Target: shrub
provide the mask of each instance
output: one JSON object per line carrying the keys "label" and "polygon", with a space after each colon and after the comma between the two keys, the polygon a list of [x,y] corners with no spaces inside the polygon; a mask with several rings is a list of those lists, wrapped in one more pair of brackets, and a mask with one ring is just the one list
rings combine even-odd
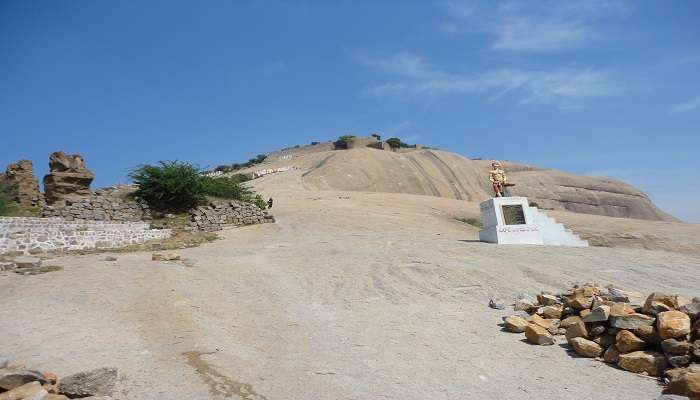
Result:
{"label": "shrub", "polygon": [[12,210],[14,205],[4,184],[0,182],[0,215],[6,215]]}
{"label": "shrub", "polygon": [[387,143],[393,148],[407,148],[411,146],[403,142],[398,138],[393,137],[395,138],[390,138],[386,140],[386,144]]}
{"label": "shrub", "polygon": [[245,200],[249,198],[253,195],[252,191],[244,186],[239,184],[240,183],[236,178],[230,177],[221,177],[217,178],[207,177],[202,177],[203,188],[203,192],[206,196],[210,196],[219,198],[241,200]]}
{"label": "shrub", "polygon": [[379,141],[381,140],[381,136],[379,134],[375,133],[370,135],[375,138],[378,142]]}
{"label": "shrub", "polygon": [[310,143],[312,146],[317,145],[321,142],[316,141],[313,141]]}
{"label": "shrub", "polygon": [[184,162],[176,161],[161,161],[156,165],[142,165],[132,170],[129,174],[129,178],[140,187],[134,194],[138,198],[144,199],[154,210],[163,212],[176,213],[186,212],[190,209],[207,203],[207,196],[249,202],[258,204],[257,196],[264,203],[261,197],[240,183],[250,180],[246,175],[238,174],[228,177],[211,177],[203,176],[201,170],[198,166]]}
{"label": "shrub", "polygon": [[338,149],[347,149],[348,147],[348,142],[356,136],[353,135],[345,135],[341,136],[333,143],[335,148]]}
{"label": "shrub", "polygon": [[127,176],[140,188],[133,194],[149,203],[149,206],[158,211],[179,212],[184,212],[205,202],[204,178],[198,165],[177,161],[161,161],[156,165],[142,165],[132,170]]}
{"label": "shrub", "polygon": [[263,199],[261,195],[257,194],[248,202],[250,202],[256,205],[262,210],[263,210],[267,209],[267,202]]}

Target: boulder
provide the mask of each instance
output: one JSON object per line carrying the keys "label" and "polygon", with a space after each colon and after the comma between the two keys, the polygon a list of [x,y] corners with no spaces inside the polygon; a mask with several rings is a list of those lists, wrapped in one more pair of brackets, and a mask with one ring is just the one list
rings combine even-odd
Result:
{"label": "boulder", "polygon": [[667,358],[668,362],[672,367],[677,368],[681,368],[688,367],[690,364],[692,360],[692,356],[688,354],[689,355],[667,355]]}
{"label": "boulder", "polygon": [[599,305],[591,310],[591,313],[584,317],[583,321],[588,323],[593,322],[600,322],[607,321],[609,317],[610,313],[610,306],[604,305]]}
{"label": "boulder", "polygon": [[621,329],[627,329],[632,330],[641,326],[651,325],[655,322],[655,318],[642,314],[636,313],[618,316],[612,316],[609,318],[610,324],[613,327]]}
{"label": "boulder", "polygon": [[636,313],[635,312],[635,308],[628,304],[624,303],[614,303],[610,308],[610,317],[617,317]]}
{"label": "boulder", "polygon": [[495,309],[502,310],[506,308],[505,304],[501,299],[497,298],[491,298],[489,301],[489,307]]}
{"label": "boulder", "polygon": [[679,311],[686,313],[693,321],[700,319],[700,298],[695,297],[691,302],[680,307]]}
{"label": "boulder", "polygon": [[691,322],[688,315],[680,311],[665,311],[657,314],[657,320],[656,325],[659,336],[663,339],[683,337],[691,332]]}
{"label": "boulder", "polygon": [[111,395],[117,380],[118,372],[117,368],[113,368],[105,367],[75,374],[61,379],[58,384],[58,392],[72,398],[77,397],[100,396],[107,396]]}
{"label": "boulder", "polygon": [[37,257],[25,256],[14,257],[13,262],[16,266],[16,268],[24,269],[25,268],[36,268],[41,267],[42,263],[42,259]]}
{"label": "boulder", "polygon": [[504,319],[504,325],[505,329],[511,332],[520,333],[524,332],[529,324],[526,320],[518,316],[509,316]]}
{"label": "boulder", "polygon": [[528,322],[542,327],[546,329],[550,329],[553,325],[553,320],[545,319],[536,314],[534,314],[527,318]]}
{"label": "boulder", "polygon": [[554,337],[544,328],[538,325],[534,324],[529,324],[525,331],[525,335],[528,341],[534,344],[543,345],[554,345],[555,341]]}
{"label": "boulder", "polygon": [[642,339],[646,342],[652,344],[660,344],[662,339],[661,339],[655,326],[653,325],[647,325],[643,326],[640,326],[631,330],[634,334]]}
{"label": "boulder", "polygon": [[583,322],[579,322],[568,327],[565,334],[566,340],[570,343],[573,338],[579,337],[588,338],[588,334],[586,326]]}
{"label": "boulder", "polygon": [[0,370],[0,389],[7,390],[11,390],[33,381],[37,381],[42,384],[49,382],[44,375],[37,371],[19,368],[20,369],[8,369]]}
{"label": "boulder", "polygon": [[90,185],[94,178],[94,174],[86,168],[83,157],[77,154],[70,155],[66,154],[62,151],[58,151],[51,154],[49,162],[50,172],[44,176],[44,185],[46,202],[50,204],[65,205],[66,200],[79,200],[91,195]]}
{"label": "boulder", "polygon": [[537,308],[537,300],[531,296],[527,294],[522,293],[517,296],[514,305],[514,311],[529,311],[533,309]]}
{"label": "boulder", "polygon": [[16,163],[8,165],[4,174],[0,174],[0,180],[5,186],[11,199],[15,202],[23,206],[36,207],[43,205],[43,196],[40,191],[38,181],[34,174],[31,160],[21,160]]}
{"label": "boulder", "polygon": [[560,306],[563,304],[562,303],[557,296],[551,294],[545,293],[543,293],[537,296],[537,297],[539,304],[543,305],[544,306]]}
{"label": "boulder", "polygon": [[619,359],[619,351],[615,345],[614,344],[610,346],[609,346],[604,353],[603,356],[604,361],[608,363],[614,363],[614,364],[618,363]]}
{"label": "boulder", "polygon": [[561,318],[563,311],[563,306],[559,305],[549,305],[551,306],[546,306],[541,308],[541,313],[544,318],[549,319],[557,319]]}
{"label": "boulder", "polygon": [[597,357],[603,354],[604,350],[600,345],[590,340],[586,339],[582,337],[574,337],[569,342],[572,346],[577,354],[586,357]]}
{"label": "boulder", "polygon": [[608,297],[611,301],[625,303],[636,302],[644,298],[643,297],[642,293],[634,291],[626,290],[612,286],[607,286],[608,293]]}
{"label": "boulder", "polygon": [[669,355],[684,355],[689,353],[691,349],[692,345],[687,341],[683,340],[679,340],[672,338],[666,339],[661,342],[661,347],[665,354]]}
{"label": "boulder", "polygon": [[590,337],[594,337],[599,336],[606,332],[606,326],[603,324],[592,323],[594,324],[590,324],[589,323],[590,327],[588,331]]}
{"label": "boulder", "polygon": [[646,373],[652,376],[660,376],[668,365],[666,358],[662,353],[651,351],[637,351],[619,355],[618,367],[636,373]]}
{"label": "boulder", "polygon": [[576,324],[577,323],[582,322],[582,319],[578,316],[571,316],[564,319],[560,322],[560,328],[562,328],[566,329],[572,325]]}
{"label": "boulder", "polygon": [[700,339],[696,340],[695,340],[691,349],[692,354],[699,360],[700,360]]}
{"label": "boulder", "polygon": [[603,335],[597,336],[592,340],[595,342],[605,348],[615,344],[616,340],[616,337],[612,335],[605,334]]}
{"label": "boulder", "polygon": [[49,393],[44,389],[39,381],[32,381],[0,394],[0,400],[45,400]]}
{"label": "boulder", "polygon": [[669,383],[664,393],[685,396],[692,400],[700,400],[700,365],[696,365],[698,364],[685,368],[667,371],[667,375],[669,379]]}
{"label": "boulder", "polygon": [[646,300],[642,309],[642,313],[655,315],[661,312],[675,310],[679,307],[678,299],[678,295],[671,295],[655,292],[648,296]]}
{"label": "boulder", "polygon": [[152,254],[152,261],[176,261],[181,260],[181,259],[180,255],[173,253],[156,253]]}
{"label": "boulder", "polygon": [[626,330],[622,330],[617,333],[616,339],[616,346],[620,353],[626,353],[638,350],[643,350],[646,346],[646,342],[635,335],[631,332]]}

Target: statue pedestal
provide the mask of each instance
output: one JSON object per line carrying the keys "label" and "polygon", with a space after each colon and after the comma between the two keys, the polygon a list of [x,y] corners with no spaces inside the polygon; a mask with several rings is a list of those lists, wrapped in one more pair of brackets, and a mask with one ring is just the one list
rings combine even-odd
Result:
{"label": "statue pedestal", "polygon": [[558,245],[582,247],[588,247],[588,242],[583,240],[561,224],[545,214],[535,207],[530,207],[526,197],[500,197],[490,199],[480,204],[481,218],[483,228],[479,233],[480,240],[485,242],[503,244],[515,244]]}
{"label": "statue pedestal", "polygon": [[534,219],[531,214],[529,204],[527,198],[523,197],[496,197],[480,203],[481,219],[483,229],[479,232],[480,240],[485,242],[503,244],[544,244],[543,237],[540,228],[534,223]]}

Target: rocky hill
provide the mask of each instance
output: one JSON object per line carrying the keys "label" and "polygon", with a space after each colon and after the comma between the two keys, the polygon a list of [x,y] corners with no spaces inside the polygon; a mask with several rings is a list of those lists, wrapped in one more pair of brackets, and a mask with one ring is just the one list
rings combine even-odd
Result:
{"label": "rocky hill", "polygon": [[[267,169],[293,167],[301,170],[301,184],[308,190],[336,190],[370,192],[405,193],[448,198],[479,202],[491,197],[491,186],[488,180],[489,160],[473,160],[451,152],[431,149],[403,149],[392,151],[363,147],[346,150],[334,150],[331,142],[324,142],[313,145],[286,149],[270,154],[265,162],[243,172],[251,172]],[[506,161],[504,165],[511,181],[517,184],[511,191],[513,195],[527,196],[541,208],[607,216],[665,221],[678,221],[674,217],[657,208],[644,193],[630,185],[615,179],[583,176]]]}

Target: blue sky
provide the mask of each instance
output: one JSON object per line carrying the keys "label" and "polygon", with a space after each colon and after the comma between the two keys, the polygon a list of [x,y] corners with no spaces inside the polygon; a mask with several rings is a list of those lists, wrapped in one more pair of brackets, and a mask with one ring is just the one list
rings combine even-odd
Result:
{"label": "blue sky", "polygon": [[687,221],[700,222],[700,161],[700,1],[587,1],[583,2],[351,1],[16,1],[0,0],[0,165],[25,157],[34,161],[37,175],[46,174],[49,154],[58,149],[83,154],[96,176],[95,187],[124,182],[129,167],[165,159],[181,159],[209,166],[245,160],[254,155],[292,145],[332,139],[344,133],[365,134],[377,132],[477,157],[520,161],[580,174],[615,176],[639,187],[664,209]]}

